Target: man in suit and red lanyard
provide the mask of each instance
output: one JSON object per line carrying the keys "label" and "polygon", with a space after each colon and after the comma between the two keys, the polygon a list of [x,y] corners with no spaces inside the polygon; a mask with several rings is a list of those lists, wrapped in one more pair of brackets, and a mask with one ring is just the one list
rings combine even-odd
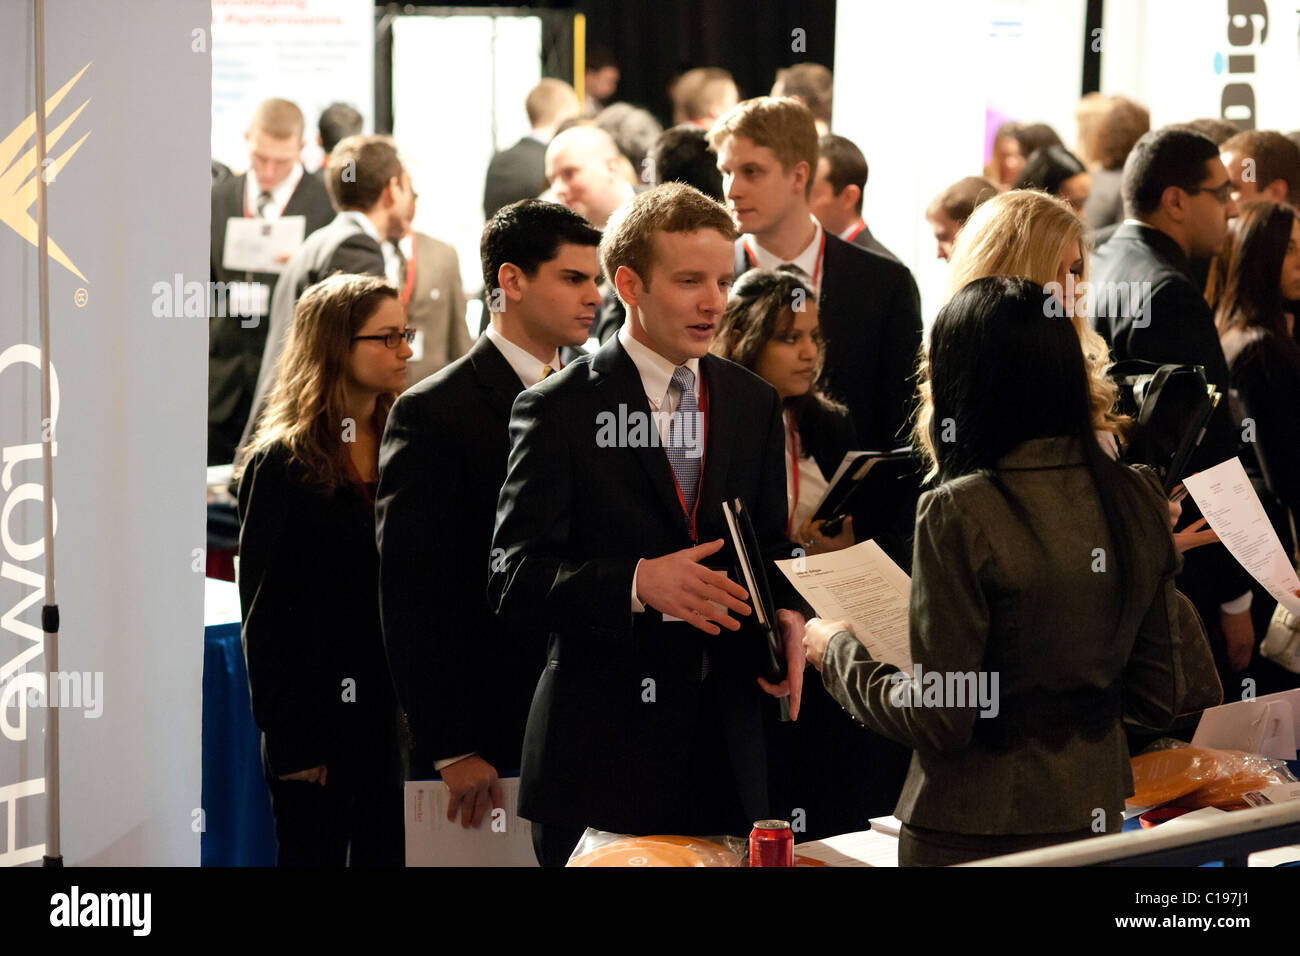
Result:
{"label": "man in suit and red lanyard", "polygon": [[[768,695],[790,697],[796,715],[804,662],[793,639],[803,630],[800,614],[780,611],[790,677],[777,687],[758,678],[762,637],[750,622],[746,591],[720,570],[725,526],[721,503],[740,496],[750,510],[765,558],[787,556],[782,418],[779,399],[772,387],[742,368],[707,352],[732,280],[733,224],[723,207],[688,186],[671,182],[642,193],[612,217],[600,244],[602,266],[627,308],[628,322],[603,348],[521,394],[512,408],[509,472],[499,501],[488,592],[495,611],[522,635],[548,635],[547,662],[532,700],[524,741],[519,811],[534,823],[534,846],[542,865],[563,865],[586,827],[624,833],[743,833],[769,811],[762,718]],[[793,596],[774,579],[778,603]]]}
{"label": "man in suit and red lanyard", "polygon": [[909,271],[902,264],[827,234],[811,214],[809,201],[818,160],[818,134],[811,112],[795,100],[782,97],[761,97],[743,102],[720,118],[709,133],[709,144],[717,153],[727,202],[742,233],[735,250],[737,275],[753,267],[771,269],[793,263],[810,279],[819,297],[819,321],[825,344],[823,390],[849,408],[861,449],[887,450],[907,442],[907,422],[911,414],[922,328],[917,287]]}

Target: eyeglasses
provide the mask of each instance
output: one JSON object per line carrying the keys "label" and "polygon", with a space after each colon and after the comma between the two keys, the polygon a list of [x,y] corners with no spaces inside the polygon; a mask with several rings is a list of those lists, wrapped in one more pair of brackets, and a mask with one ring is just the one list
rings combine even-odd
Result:
{"label": "eyeglasses", "polygon": [[1208,187],[1200,186],[1190,189],[1184,191],[1189,195],[1195,195],[1203,192],[1208,193],[1216,199],[1221,204],[1225,204],[1230,200],[1233,189],[1232,180],[1227,180],[1218,187],[1212,189]]}
{"label": "eyeglasses", "polygon": [[414,342],[416,335],[416,330],[407,329],[402,331],[395,331],[380,335],[370,335],[354,336],[351,341],[371,340],[382,341],[388,349],[397,349],[402,341],[409,345]]}

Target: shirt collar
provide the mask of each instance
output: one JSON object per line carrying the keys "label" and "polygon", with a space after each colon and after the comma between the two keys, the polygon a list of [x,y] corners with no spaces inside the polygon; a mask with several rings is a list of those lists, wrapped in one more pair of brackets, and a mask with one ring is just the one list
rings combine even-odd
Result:
{"label": "shirt collar", "polygon": [[[300,161],[294,167],[288,177],[270,190],[271,201],[267,211],[272,214],[265,218],[278,218],[305,173]],[[246,175],[246,193],[247,207],[255,212],[261,187],[251,168]]]}
{"label": "shirt collar", "polygon": [[[817,271],[817,262],[824,230],[814,216],[809,217],[815,228],[811,242],[792,260],[782,259],[764,248],[753,235],[746,234],[743,238],[747,246],[752,252],[759,268],[773,271],[788,262],[800,268],[811,281]],[[817,283],[822,278],[817,274]]]}
{"label": "shirt collar", "polygon": [[526,388],[531,388],[541,380],[547,364],[556,371],[560,371],[558,349],[550,362],[543,363],[525,349],[509,340],[493,326],[489,324],[486,333],[489,339],[497,348],[510,365]]}
{"label": "shirt collar", "polygon": [[851,241],[851,237],[855,237],[859,232],[867,232],[866,224],[863,217],[859,217],[859,219],[839,234],[839,238],[847,241]]}
{"label": "shirt collar", "polygon": [[[617,331],[618,339],[636,367],[641,379],[645,393],[653,408],[657,409],[667,394],[676,366],[666,358],[632,337],[629,320]],[[699,386],[699,358],[689,358],[684,365],[692,371],[697,394]]]}

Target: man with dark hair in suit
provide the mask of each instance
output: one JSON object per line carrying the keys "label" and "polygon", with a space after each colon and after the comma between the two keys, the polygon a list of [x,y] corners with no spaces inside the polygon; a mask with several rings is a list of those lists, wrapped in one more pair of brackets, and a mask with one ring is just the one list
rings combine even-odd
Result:
{"label": "man with dark hair in suit", "polygon": [[[1211,311],[1201,293],[1192,264],[1218,252],[1226,241],[1228,220],[1236,215],[1232,182],[1213,141],[1187,126],[1170,126],[1148,132],[1138,140],[1125,161],[1122,189],[1126,219],[1094,255],[1089,286],[1096,330],[1111,343],[1115,358],[1204,366],[1207,381],[1225,395],[1210,420],[1188,473],[1216,465],[1236,455],[1237,439],[1226,400],[1228,370]],[[1211,642],[1226,688],[1233,674],[1248,666],[1255,640],[1250,611],[1250,578],[1221,545],[1212,545],[1186,553],[1178,587],[1196,603],[1210,631]],[[1183,518],[1194,517],[1185,501]]]}
{"label": "man with dark hair in suit", "polygon": [[509,469],[499,502],[489,587],[490,604],[522,635],[549,635],[546,663],[532,700],[523,749],[519,813],[533,821],[534,848],[542,865],[563,865],[586,827],[629,833],[741,833],[770,812],[762,716],[767,694],[790,697],[796,717],[804,663],[800,651],[803,616],[782,610],[788,678],[776,686],[759,677],[764,637],[750,624],[746,590],[706,564],[720,563],[725,527],[722,502],[744,499],[766,559],[788,555],[781,401],[770,385],[738,366],[707,352],[731,285],[734,227],[724,208],[684,184],[671,183],[643,192],[616,213],[601,241],[601,263],[627,307],[628,320],[615,338],[517,399],[512,412]]}
{"label": "man with dark hair in suit", "polygon": [[401,163],[395,142],[388,136],[358,136],[346,138],[332,151],[327,168],[327,186],[338,213],[328,225],[312,234],[287,262],[271,301],[270,320],[252,406],[240,448],[248,444],[276,377],[278,364],[292,321],[296,303],[307,287],[334,273],[385,275],[393,285],[402,288],[404,264],[396,245],[410,228],[416,197],[410,176]]}
{"label": "man with dark hair in suit", "polygon": [[907,442],[907,423],[911,413],[922,330],[918,288],[908,269],[902,264],[829,235],[810,212],[809,199],[818,158],[818,138],[812,115],[805,106],[789,98],[764,97],[746,101],[722,117],[709,133],[710,144],[716,152],[729,206],[743,234],[735,245],[737,275],[752,267],[774,269],[791,263],[807,276],[819,296],[819,323],[825,343],[824,391],[850,408],[861,450],[888,450]]}
{"label": "man with dark hair in suit", "polygon": [[537,198],[547,187],[545,157],[547,144],[553,139],[560,124],[579,115],[580,109],[576,94],[570,85],[558,79],[544,78],[530,91],[525,102],[531,132],[512,146],[494,155],[487,169],[484,193],[484,214],[489,219],[503,206],[527,198]]}
{"label": "man with dark hair in suit", "polygon": [[364,119],[360,112],[348,104],[335,102],[322,111],[318,120],[318,134],[317,141],[324,154],[324,162],[313,174],[322,184],[326,185],[329,155],[337,144],[347,137],[359,135],[363,132]]}
{"label": "man with dark hair in suit", "polygon": [[690,122],[670,128],[661,134],[650,153],[653,186],[668,182],[682,182],[695,188],[716,201],[724,201],[721,175],[717,170],[715,158],[708,145],[705,131]]}
{"label": "man with dark hair in suit", "polygon": [[[487,222],[480,245],[492,323],[466,356],[403,392],[390,412],[381,447],[376,514],[381,566],[380,598],[385,642],[400,701],[411,721],[413,780],[440,773],[450,792],[448,819],[460,812],[463,826],[478,826],[487,811],[501,804],[499,776],[518,770],[527,709],[545,660],[541,646],[528,646],[498,624],[485,601],[497,497],[506,474],[510,409],[517,395],[559,369],[558,348],[584,343],[599,302],[597,247],[601,234],[575,213],[556,204],[531,199],[505,206]],[[491,667],[485,666],[484,652],[494,655]]]}
{"label": "man with dark hair in suit", "polygon": [[868,164],[860,149],[847,138],[827,133],[819,139],[819,157],[809,202],[811,211],[823,227],[848,242],[899,262],[895,255],[875,239],[862,216],[864,191],[868,176]]}
{"label": "man with dark hair in suit", "polygon": [[305,216],[304,237],[329,223],[334,214],[327,192],[316,179],[305,174],[299,156],[303,147],[303,116],[296,104],[275,98],[258,104],[245,137],[251,155],[247,173],[217,178],[215,161],[211,200],[211,279],[226,301],[213,301],[209,326],[208,465],[231,463],[251,409],[267,335],[266,317],[278,276],[272,273],[235,272],[224,267],[224,253],[228,219],[241,217],[275,219],[286,216]]}

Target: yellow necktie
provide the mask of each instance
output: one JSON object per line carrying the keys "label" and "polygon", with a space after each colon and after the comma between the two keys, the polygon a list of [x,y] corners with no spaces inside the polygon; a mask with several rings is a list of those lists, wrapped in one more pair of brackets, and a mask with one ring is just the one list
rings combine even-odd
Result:
{"label": "yellow necktie", "polygon": [[544,379],[555,372],[555,369],[549,365],[545,365],[543,371],[541,378]]}

